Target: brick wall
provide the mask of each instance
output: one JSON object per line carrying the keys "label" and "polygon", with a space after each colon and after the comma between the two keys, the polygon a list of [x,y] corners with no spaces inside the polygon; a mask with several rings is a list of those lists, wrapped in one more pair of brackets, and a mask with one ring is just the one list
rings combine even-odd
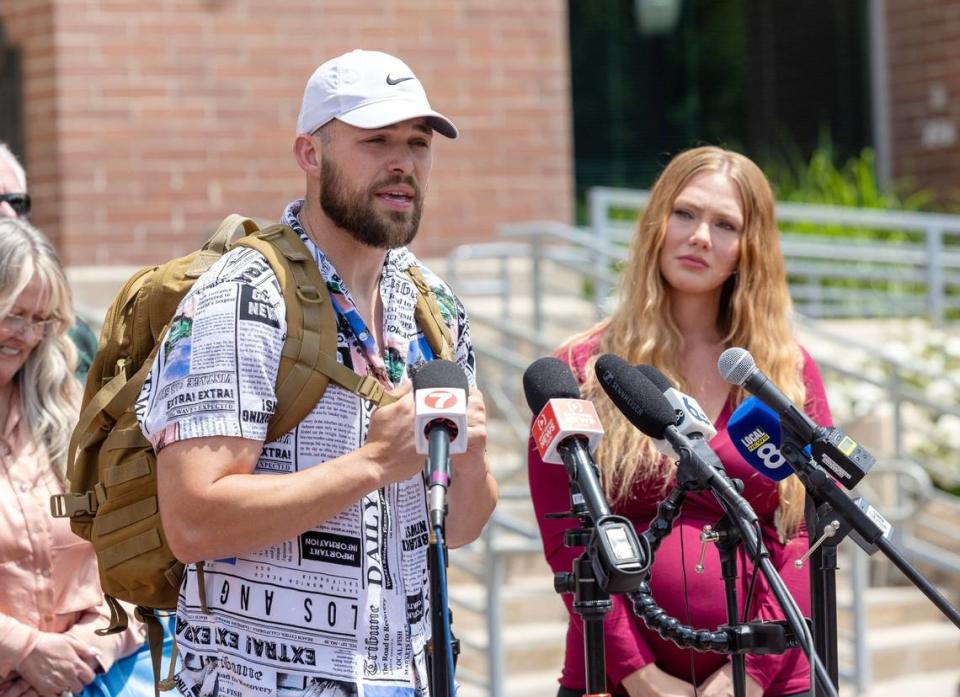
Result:
{"label": "brick wall", "polygon": [[960,201],[960,3],[955,0],[887,0],[892,156],[894,177],[911,177],[918,186],[934,188],[945,200]]}
{"label": "brick wall", "polygon": [[57,239],[67,265],[140,264],[191,250],[227,211],[274,219],[287,201],[303,192],[303,176],[290,155],[304,81],[321,61],[357,46],[394,52],[412,66],[426,87],[433,105],[455,120],[463,136],[454,142],[439,137],[423,223],[415,248],[420,254],[441,254],[460,242],[490,239],[500,223],[535,218],[571,220],[573,207],[572,154],[565,0],[225,0],[10,0],[0,3],[0,16],[9,40],[23,49],[26,164],[36,202],[35,223]]}

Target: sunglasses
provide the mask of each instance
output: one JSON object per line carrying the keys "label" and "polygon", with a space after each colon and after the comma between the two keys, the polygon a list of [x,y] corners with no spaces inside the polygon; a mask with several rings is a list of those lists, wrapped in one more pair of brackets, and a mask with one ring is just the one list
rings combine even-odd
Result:
{"label": "sunglasses", "polygon": [[0,193],[0,203],[7,202],[14,211],[20,217],[27,217],[31,209],[31,200],[29,195],[25,193]]}

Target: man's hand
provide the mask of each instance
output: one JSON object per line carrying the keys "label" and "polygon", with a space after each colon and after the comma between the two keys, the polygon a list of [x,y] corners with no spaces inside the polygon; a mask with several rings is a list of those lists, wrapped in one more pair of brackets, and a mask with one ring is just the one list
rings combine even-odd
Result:
{"label": "man's hand", "polygon": [[[700,687],[699,692],[701,697],[734,697],[732,665],[729,661],[704,681]],[[746,679],[746,697],[763,697],[763,687],[747,674]]]}
{"label": "man's hand", "polygon": [[80,644],[64,634],[44,632],[32,652],[21,661],[17,669],[21,677],[37,692],[44,695],[58,695],[65,691],[81,693],[86,685],[94,680],[95,674],[92,666],[97,659],[97,652]]}
{"label": "man's hand", "polygon": [[407,382],[393,395],[399,398],[396,402],[376,409],[371,418],[366,442],[363,447],[379,467],[382,485],[406,480],[423,469],[424,455],[417,453],[414,434],[415,408],[411,383]]}
{"label": "man's hand", "polygon": [[631,697],[694,697],[695,693],[693,685],[683,680],[673,677],[662,670],[653,663],[649,663],[623,679],[622,684]]}
{"label": "man's hand", "polygon": [[468,476],[473,475],[475,476],[486,471],[485,457],[487,440],[486,419],[486,412],[483,396],[479,389],[473,387],[469,394],[466,416],[467,430],[467,448],[464,453],[451,456],[452,476],[462,472]]}

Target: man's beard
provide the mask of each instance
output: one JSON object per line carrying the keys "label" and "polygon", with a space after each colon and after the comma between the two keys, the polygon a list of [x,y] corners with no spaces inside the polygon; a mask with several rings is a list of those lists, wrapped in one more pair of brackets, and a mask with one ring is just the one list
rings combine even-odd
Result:
{"label": "man's beard", "polygon": [[[365,191],[350,191],[338,166],[328,158],[323,158],[321,165],[321,180],[320,203],[322,210],[333,223],[350,234],[354,239],[368,246],[385,249],[391,249],[407,245],[415,238],[420,222],[422,210],[422,197],[420,188],[411,176],[393,175],[375,183]],[[375,209],[377,191],[394,184],[404,184],[414,189],[413,210],[409,213],[398,211],[379,211]]]}

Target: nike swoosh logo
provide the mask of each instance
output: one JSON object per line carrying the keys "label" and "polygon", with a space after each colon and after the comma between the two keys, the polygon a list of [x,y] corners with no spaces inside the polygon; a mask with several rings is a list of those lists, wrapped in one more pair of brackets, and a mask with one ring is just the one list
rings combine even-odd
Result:
{"label": "nike swoosh logo", "polygon": [[391,85],[395,85],[400,83],[404,81],[415,79],[413,76],[402,77],[398,78],[393,78],[388,74],[386,78],[387,84]]}

